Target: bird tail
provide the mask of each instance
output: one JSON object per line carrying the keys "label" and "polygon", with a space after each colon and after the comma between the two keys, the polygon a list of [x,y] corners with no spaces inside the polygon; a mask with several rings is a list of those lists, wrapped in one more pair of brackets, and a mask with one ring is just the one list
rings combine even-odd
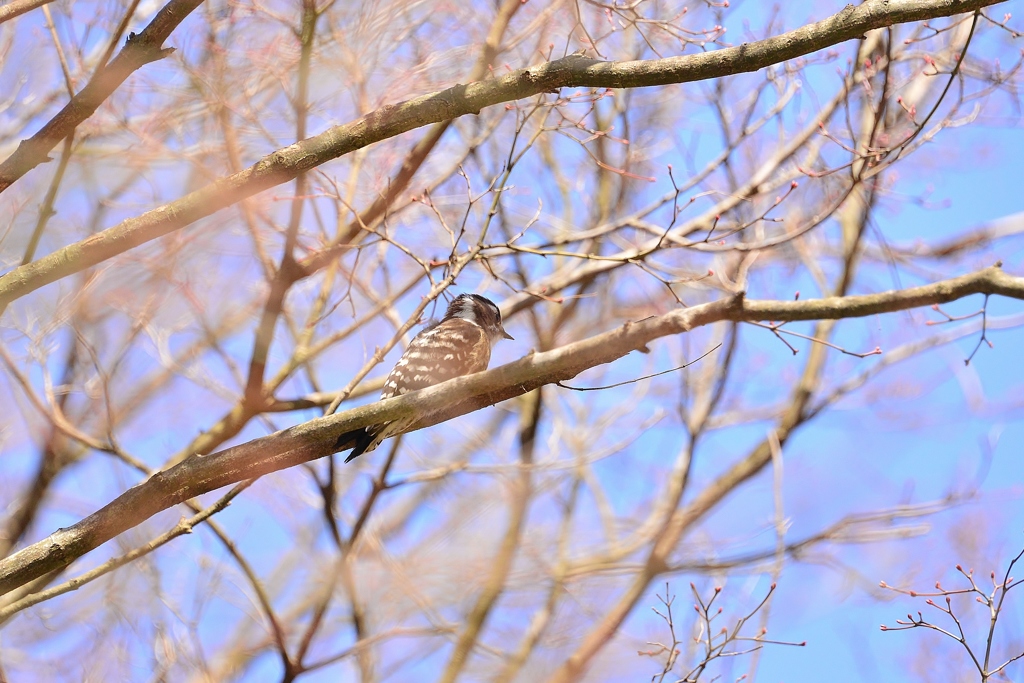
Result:
{"label": "bird tail", "polygon": [[335,453],[352,446],[352,450],[346,459],[346,463],[365,453],[369,452],[377,448],[384,440],[405,432],[417,421],[417,417],[406,417],[395,421],[371,426],[343,434],[335,444]]}
{"label": "bird tail", "polygon": [[384,430],[383,426],[375,428],[366,428],[353,432],[346,433],[340,437],[335,447],[342,448],[348,445],[352,438],[355,438],[355,443],[350,454],[345,459],[346,463],[365,453],[374,450],[387,437],[383,435]]}

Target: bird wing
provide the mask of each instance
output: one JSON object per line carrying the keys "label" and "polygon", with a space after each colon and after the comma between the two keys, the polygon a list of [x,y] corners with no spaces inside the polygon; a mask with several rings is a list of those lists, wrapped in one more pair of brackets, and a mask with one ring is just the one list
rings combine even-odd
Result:
{"label": "bird wing", "polygon": [[481,327],[467,320],[455,318],[447,320],[418,334],[411,343],[386,380],[381,398],[396,396],[437,384],[452,378],[485,370],[490,359],[490,344],[485,332]]}

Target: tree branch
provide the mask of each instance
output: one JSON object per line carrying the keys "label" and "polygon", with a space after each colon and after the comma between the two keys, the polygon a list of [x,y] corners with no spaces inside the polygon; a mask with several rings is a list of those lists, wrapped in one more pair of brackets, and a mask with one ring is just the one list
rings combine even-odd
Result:
{"label": "tree branch", "polygon": [[584,370],[609,363],[661,337],[683,333],[719,321],[788,321],[861,317],[956,300],[974,294],[998,294],[1024,301],[1024,277],[1007,276],[998,264],[981,271],[924,286],[875,294],[794,301],[746,300],[743,294],[626,324],[604,333],[542,353],[534,353],[501,367],[449,381],[427,389],[327,416],[206,456],[196,455],[132,488],[107,505],[70,527],[62,530],[0,561],[0,594],[4,594],[51,571],[66,566],[108,540],[173,505],[218,488],[299,464],[351,447],[355,430],[416,415],[420,418],[408,431],[421,429],[525,393],[547,384],[571,379]]}
{"label": "tree branch", "polygon": [[0,24],[51,2],[54,0],[12,0],[0,7]]}
{"label": "tree branch", "polygon": [[49,153],[60,141],[67,137],[101,105],[130,75],[143,66],[166,57],[173,52],[174,48],[162,48],[163,43],[184,19],[201,4],[203,0],[170,0],[157,14],[141,33],[129,35],[124,48],[108,65],[101,65],[87,85],[33,136],[21,142],[15,152],[0,164],[0,192],[4,191],[25,174],[37,166],[50,160]]}
{"label": "tree branch", "polygon": [[[830,18],[772,38],[714,51],[655,60],[604,62],[580,56],[571,56],[490,79],[455,86],[394,105],[387,105],[358,119],[269,154],[250,167],[185,196],[16,269],[0,278],[0,313],[12,301],[50,283],[181,228],[266,189],[290,181],[299,174],[358,149],[426,125],[477,113],[486,107],[568,87],[633,88],[689,82],[750,72],[852,39],[860,39],[867,31],[905,22],[948,16],[997,4],[1003,0],[871,0],[855,7],[850,5]],[[23,152],[21,148],[0,166],[0,190],[9,185],[10,161]],[[319,265],[314,254],[308,271]],[[68,134],[65,130],[46,151]]]}

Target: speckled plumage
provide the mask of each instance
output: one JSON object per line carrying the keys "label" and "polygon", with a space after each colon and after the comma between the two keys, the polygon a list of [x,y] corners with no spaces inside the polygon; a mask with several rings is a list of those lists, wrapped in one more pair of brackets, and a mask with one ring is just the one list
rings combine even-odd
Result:
{"label": "speckled plumage", "polygon": [[[461,294],[453,300],[441,322],[422,330],[414,339],[386,379],[381,396],[382,400],[428,387],[453,378],[486,370],[493,345],[502,338],[512,339],[503,329],[499,310],[493,302],[476,294]],[[404,430],[414,418],[397,423],[390,423],[366,430],[358,439],[346,462],[374,449],[385,439]]]}
{"label": "speckled plumage", "polygon": [[485,370],[489,362],[491,347],[486,333],[481,326],[462,318],[452,318],[425,330],[416,336],[387,378],[381,395],[381,399],[408,393],[456,377]]}

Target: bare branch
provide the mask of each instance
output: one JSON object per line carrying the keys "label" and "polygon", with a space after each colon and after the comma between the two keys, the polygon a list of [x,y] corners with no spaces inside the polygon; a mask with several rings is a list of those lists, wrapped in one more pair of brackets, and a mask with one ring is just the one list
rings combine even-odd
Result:
{"label": "bare branch", "polygon": [[910,289],[876,294],[798,301],[747,301],[742,295],[653,317],[549,351],[529,355],[517,361],[482,373],[451,380],[427,389],[314,420],[208,456],[194,456],[125,492],[99,511],[0,561],[0,595],[69,563],[113,537],[172,505],[218,488],[328,455],[353,444],[358,429],[418,415],[410,431],[427,427],[528,392],[545,384],[571,379],[584,370],[614,361],[662,337],[682,333],[719,321],[835,319],[864,316],[947,302],[973,294],[995,294],[1024,300],[1024,279],[1005,274],[997,265],[970,275]]}
{"label": "bare branch", "polygon": [[164,58],[173,52],[173,48],[162,48],[163,43],[180,23],[201,4],[203,0],[171,0],[156,15],[147,27],[137,34],[131,33],[124,48],[110,63],[99,69],[83,90],[73,97],[63,109],[30,138],[22,141],[15,152],[0,164],[0,193],[5,190],[26,173],[49,159],[48,154],[57,143],[71,135],[77,126],[90,117],[124,81],[142,66]]}
{"label": "bare branch", "polygon": [[[802,56],[845,41],[862,37],[865,32],[894,24],[967,12],[998,3],[994,0],[909,0],[886,2],[874,1],[848,7],[827,19],[769,39],[706,53],[648,61],[604,62],[575,55],[493,78],[454,87],[376,110],[363,117],[271,153],[247,169],[221,179],[168,204],[152,210],[0,276],[0,312],[12,301],[48,284],[190,224],[261,191],[286,182],[330,160],[422,126],[476,113],[487,107],[567,87],[634,88],[695,81],[753,71],[778,62]],[[0,191],[30,168],[45,160],[47,152],[85,117],[68,113],[72,123],[52,124],[36,134],[37,143],[25,143],[0,168]],[[169,21],[128,43],[138,44],[123,61],[120,54],[110,65],[126,72],[118,84],[131,72],[129,60],[160,58],[159,45],[174,26]],[[166,6],[160,14],[194,9],[199,0]],[[301,267],[306,274],[326,264],[316,255]],[[103,101],[90,92],[88,114]]]}

